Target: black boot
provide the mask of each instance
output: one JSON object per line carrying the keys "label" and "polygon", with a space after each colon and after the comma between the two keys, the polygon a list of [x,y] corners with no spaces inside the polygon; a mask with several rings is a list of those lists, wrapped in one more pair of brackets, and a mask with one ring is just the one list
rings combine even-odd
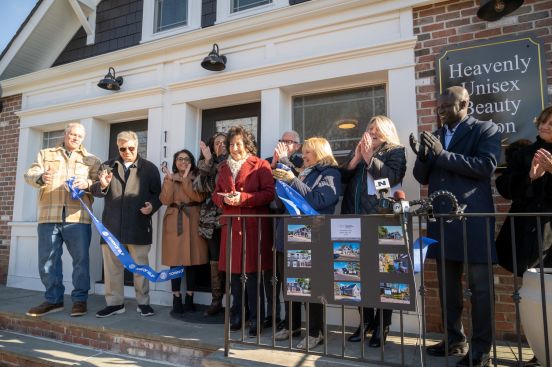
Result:
{"label": "black boot", "polygon": [[183,312],[195,312],[196,310],[195,306],[193,302],[193,293],[192,295],[188,294],[186,294],[185,298],[185,302],[183,306]]}
{"label": "black boot", "polygon": [[374,331],[371,338],[369,342],[369,346],[375,348],[376,348],[380,347],[382,342],[385,344],[387,336],[389,332],[389,326],[384,326],[382,334],[381,330],[382,329],[378,326]]}
{"label": "black boot", "polygon": [[172,312],[177,314],[181,314],[184,312],[181,295],[179,296],[177,296],[173,294],[173,305],[171,313]]}

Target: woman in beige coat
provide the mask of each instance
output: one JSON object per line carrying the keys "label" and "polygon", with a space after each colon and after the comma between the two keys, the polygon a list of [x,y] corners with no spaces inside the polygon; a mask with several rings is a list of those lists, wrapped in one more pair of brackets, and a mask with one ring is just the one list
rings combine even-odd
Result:
{"label": "woman in beige coat", "polygon": [[193,190],[192,183],[197,173],[194,157],[190,151],[184,149],[174,154],[172,169],[172,173],[164,166],[162,170],[165,175],[160,196],[161,203],[168,206],[163,219],[162,263],[172,268],[181,265],[185,266],[186,276],[186,298],[183,306],[181,292],[181,278],[171,280],[173,296],[173,312],[180,313],[187,311],[196,311],[193,302],[193,293],[195,289],[195,281],[197,265],[208,264],[208,249],[206,241],[200,236],[198,231],[200,214],[200,205],[207,195]]}

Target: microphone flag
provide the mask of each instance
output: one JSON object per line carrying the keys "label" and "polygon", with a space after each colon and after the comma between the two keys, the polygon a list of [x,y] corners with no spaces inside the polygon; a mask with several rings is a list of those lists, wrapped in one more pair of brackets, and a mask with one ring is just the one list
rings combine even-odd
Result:
{"label": "microphone flag", "polygon": [[84,208],[90,216],[96,228],[111,250],[116,256],[125,268],[131,272],[136,273],[143,276],[152,282],[160,282],[183,277],[184,273],[184,267],[180,266],[170,269],[166,269],[159,272],[156,271],[147,265],[140,265],[136,264],[124,246],[121,245],[119,241],[94,215],[88,206],[83,201],[81,198],[85,193],[83,190],[73,187],[73,182],[76,177],[72,177],[66,181],[73,200],[79,200]]}

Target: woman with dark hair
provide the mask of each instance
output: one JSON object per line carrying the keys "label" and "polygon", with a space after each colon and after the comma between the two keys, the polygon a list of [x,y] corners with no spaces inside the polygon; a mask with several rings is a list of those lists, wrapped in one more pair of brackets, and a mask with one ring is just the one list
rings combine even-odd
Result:
{"label": "woman with dark hair", "polygon": [[163,166],[164,177],[160,199],[163,204],[168,206],[163,219],[162,264],[173,268],[180,265],[185,266],[186,276],[186,295],[184,305],[182,304],[181,287],[181,278],[171,279],[171,286],[173,294],[173,312],[180,313],[187,311],[196,311],[193,302],[193,293],[195,289],[195,278],[197,266],[208,263],[208,256],[207,243],[199,234],[198,230],[200,214],[200,205],[207,195],[193,190],[192,183],[197,174],[197,170],[194,157],[190,151],[184,149],[175,153],[173,159],[172,172]]}
{"label": "woman with dark hair", "polygon": [[[511,212],[520,213],[552,213],[552,105],[542,111],[535,121],[538,131],[538,135],[534,143],[514,150],[514,146],[520,146],[519,142],[512,143],[507,156],[507,167],[503,174],[496,179],[496,187],[501,196],[512,201]],[[496,242],[498,259],[500,266],[521,277],[527,269],[538,266],[540,259],[538,233],[542,233],[542,254],[544,267],[552,267],[552,217],[543,215],[540,219],[540,229],[535,217],[523,216],[517,216],[514,220],[516,255],[516,269],[513,265],[511,230],[511,217],[507,218],[499,233]]]}
{"label": "woman with dark hair", "polygon": [[[233,217],[231,218],[221,218],[222,229],[219,267],[220,271],[226,271],[226,263],[227,225],[231,222],[232,250],[231,255],[232,259],[231,266],[232,277],[231,282],[232,304],[231,315],[231,330],[237,330],[241,329],[242,288],[240,278],[242,270],[247,274],[246,289],[246,299],[249,309],[249,337],[257,336],[257,326],[261,331],[264,318],[264,302],[262,290],[259,295],[257,286],[258,270],[267,270],[271,268],[272,229],[270,220],[266,218],[246,217],[248,218]],[[256,145],[252,134],[241,126],[233,126],[228,132],[227,141],[228,159],[220,164],[219,175],[212,198],[216,205],[221,207],[224,215],[269,214],[269,204],[275,196],[274,182],[269,163],[265,160],[256,157]],[[257,301],[259,297],[261,306],[260,325],[257,324]],[[242,244],[245,240],[245,263],[242,265]],[[261,248],[261,264],[258,264],[258,256],[259,244]],[[263,235],[259,239],[259,231]]]}
{"label": "woman with dark hair", "polygon": [[193,186],[194,190],[207,194],[208,196],[201,206],[200,211],[199,234],[207,241],[209,252],[211,282],[212,300],[210,306],[204,311],[204,316],[210,316],[215,315],[222,310],[223,286],[223,281],[222,274],[218,269],[220,249],[220,238],[221,234],[219,218],[222,213],[221,209],[215,205],[210,196],[210,194],[214,191],[220,163],[226,160],[227,155],[226,144],[226,133],[218,132],[211,137],[206,145],[202,140],[200,143],[201,154],[198,163],[199,175],[194,179]]}

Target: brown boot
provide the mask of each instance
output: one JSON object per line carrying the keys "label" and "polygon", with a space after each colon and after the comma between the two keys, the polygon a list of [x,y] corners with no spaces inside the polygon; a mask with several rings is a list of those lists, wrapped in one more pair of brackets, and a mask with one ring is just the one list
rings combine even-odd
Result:
{"label": "brown boot", "polygon": [[220,273],[218,269],[218,261],[210,261],[211,271],[211,279],[212,297],[212,301],[210,306],[204,311],[204,316],[210,316],[214,315],[218,313],[222,310],[222,299],[223,295],[222,286],[222,278]]}

